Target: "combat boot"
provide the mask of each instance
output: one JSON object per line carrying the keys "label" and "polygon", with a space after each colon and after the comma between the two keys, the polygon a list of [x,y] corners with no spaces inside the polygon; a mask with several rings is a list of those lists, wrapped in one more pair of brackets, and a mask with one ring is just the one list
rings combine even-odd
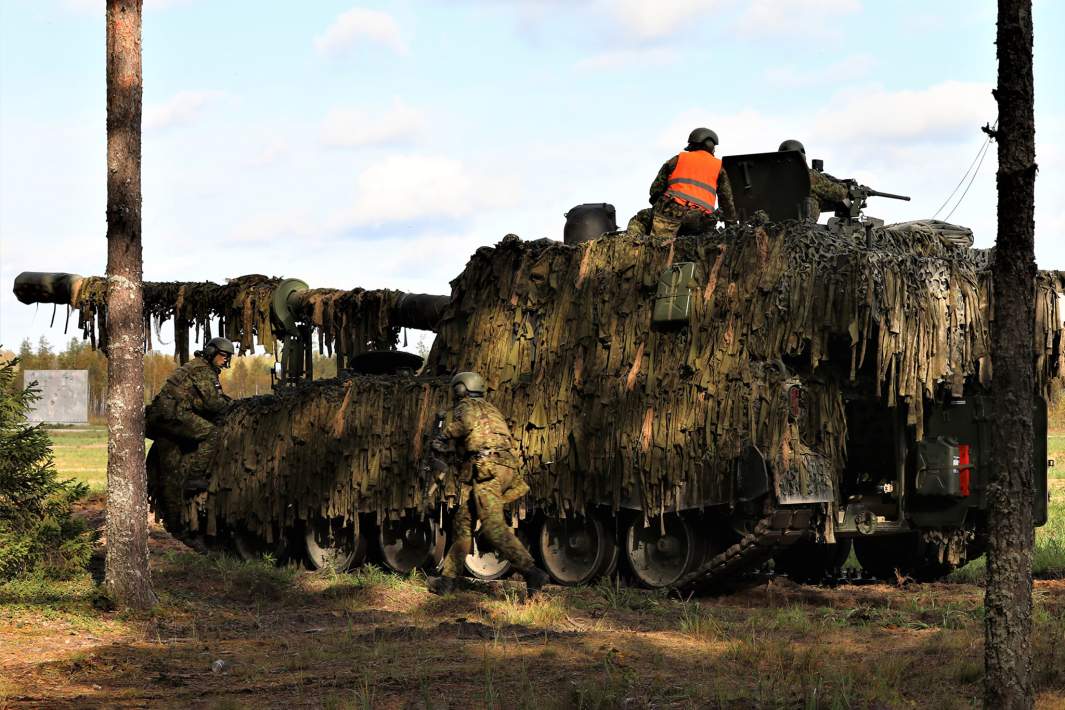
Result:
{"label": "combat boot", "polygon": [[544,585],[550,581],[549,575],[535,566],[523,575],[526,581],[527,593],[528,598],[533,598],[540,592]]}
{"label": "combat boot", "polygon": [[427,578],[427,587],[430,592],[441,596],[452,593],[455,588],[455,582],[454,578],[443,576],[437,576]]}

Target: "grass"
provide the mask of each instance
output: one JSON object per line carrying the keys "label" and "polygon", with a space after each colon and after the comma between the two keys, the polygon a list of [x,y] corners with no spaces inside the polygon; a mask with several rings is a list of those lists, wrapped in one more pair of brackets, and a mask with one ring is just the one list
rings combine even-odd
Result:
{"label": "grass", "polygon": [[106,490],[107,444],[107,427],[74,428],[51,429],[47,430],[52,440],[56,468],[61,478],[71,478],[88,484],[91,490]]}
{"label": "grass", "polygon": [[[183,553],[153,554],[153,579],[162,601],[150,614],[124,614],[93,609],[91,582],[26,581],[1,587],[0,639],[30,648],[33,660],[11,662],[0,671],[0,696],[44,706],[68,704],[153,705],[163,698],[175,706],[243,707],[255,696],[277,705],[343,708],[409,707],[613,708],[618,707],[968,707],[980,698],[982,675],[981,589],[962,585],[945,586],[757,589],[723,597],[680,600],[657,593],[609,585],[579,589],[551,588],[529,604],[508,590],[497,596],[467,591],[441,598],[427,594],[422,577],[398,577],[369,566],[353,574],[302,573],[270,564]],[[1035,599],[1035,676],[1042,704],[1065,699],[1065,586],[1057,582],[1040,582]],[[218,675],[209,669],[214,659],[225,659],[229,669]]]}
{"label": "grass", "polygon": [[100,630],[108,626],[94,605],[100,598],[100,592],[87,573],[70,580],[56,580],[37,575],[31,575],[0,584],[0,624],[28,618],[36,619],[38,623],[45,622],[58,623],[73,628],[91,632]]}
{"label": "grass", "polygon": [[553,596],[541,595],[537,598],[525,601],[523,594],[507,588],[502,599],[485,601],[483,607],[489,619],[496,627],[519,626],[535,628],[553,628],[563,624],[567,617],[567,609],[560,598]]}

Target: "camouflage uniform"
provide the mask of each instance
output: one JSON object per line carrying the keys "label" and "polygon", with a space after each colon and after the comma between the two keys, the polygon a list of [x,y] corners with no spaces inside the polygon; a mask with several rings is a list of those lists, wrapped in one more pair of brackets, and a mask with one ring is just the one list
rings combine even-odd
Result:
{"label": "camouflage uniform", "polygon": [[460,471],[460,494],[453,521],[453,541],[443,563],[442,573],[443,577],[458,577],[462,572],[465,558],[471,551],[475,520],[480,520],[482,533],[501,557],[509,561],[518,571],[525,573],[534,569],[534,560],[504,520],[503,507],[510,491],[524,487],[518,469],[517,457],[513,454],[511,433],[500,411],[481,397],[465,397],[458,402],[451,413],[451,420],[432,443],[433,450],[438,452],[455,451],[464,458]]}
{"label": "camouflage uniform", "polygon": [[849,195],[847,186],[835,178],[831,176],[811,168],[809,171],[811,188],[807,208],[808,218],[817,221],[821,213],[845,208],[845,203]]}
{"label": "camouflage uniform", "polygon": [[205,477],[216,445],[213,435],[216,429],[215,421],[227,408],[231,400],[222,390],[219,380],[220,371],[202,357],[197,356],[171,374],[145,412],[146,434],[157,442],[153,449],[159,446],[157,479],[152,487],[166,526],[171,532],[180,526],[185,484],[188,479]]}
{"label": "camouflage uniform", "polygon": [[[678,159],[675,155],[661,167],[650,187],[650,203],[654,206],[650,232],[652,236],[666,238],[680,235],[703,234],[710,232],[715,228],[719,217],[728,221],[737,219],[729,178],[724,168],[720,170],[716,187],[718,211],[712,214],[699,208],[681,204],[666,194],[670,176],[676,168]],[[630,228],[634,224],[630,220]]]}
{"label": "camouflage uniform", "polygon": [[635,237],[640,236],[646,236],[650,234],[653,220],[653,208],[646,208],[639,211],[629,220],[626,231],[626,235]]}

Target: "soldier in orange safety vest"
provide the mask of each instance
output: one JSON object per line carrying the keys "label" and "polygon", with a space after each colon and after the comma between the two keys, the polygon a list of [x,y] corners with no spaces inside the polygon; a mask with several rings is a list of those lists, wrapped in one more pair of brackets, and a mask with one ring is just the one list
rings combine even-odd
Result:
{"label": "soldier in orange safety vest", "polygon": [[654,205],[650,232],[653,237],[669,238],[682,234],[703,234],[713,230],[719,218],[729,222],[736,218],[730,183],[720,160],[714,154],[718,140],[717,133],[707,128],[697,128],[690,133],[687,149],[663,164],[650,189],[650,202]]}

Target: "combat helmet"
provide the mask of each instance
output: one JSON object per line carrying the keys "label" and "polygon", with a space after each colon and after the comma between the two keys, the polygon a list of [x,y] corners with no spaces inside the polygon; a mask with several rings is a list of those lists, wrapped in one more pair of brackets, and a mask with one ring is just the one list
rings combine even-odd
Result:
{"label": "combat helmet", "polygon": [[483,397],[486,392],[486,384],[484,380],[478,373],[472,372],[460,372],[453,376],[450,382],[450,386],[454,395],[459,398],[467,396],[476,397]]}
{"label": "combat helmet", "polygon": [[222,367],[229,367],[230,360],[235,353],[235,349],[232,341],[222,337],[211,338],[204,348],[203,353],[203,357],[209,362],[213,362],[214,357],[218,354],[226,354],[226,359]]}
{"label": "combat helmet", "polygon": [[798,151],[804,156],[806,155],[804,146],[800,141],[792,139],[787,139],[780,144],[778,151]]}
{"label": "combat helmet", "polygon": [[[697,148],[704,146],[711,147],[719,144],[718,136],[715,131],[704,127],[700,127],[693,130],[688,137],[688,146]],[[712,146],[706,145],[711,143]]]}

